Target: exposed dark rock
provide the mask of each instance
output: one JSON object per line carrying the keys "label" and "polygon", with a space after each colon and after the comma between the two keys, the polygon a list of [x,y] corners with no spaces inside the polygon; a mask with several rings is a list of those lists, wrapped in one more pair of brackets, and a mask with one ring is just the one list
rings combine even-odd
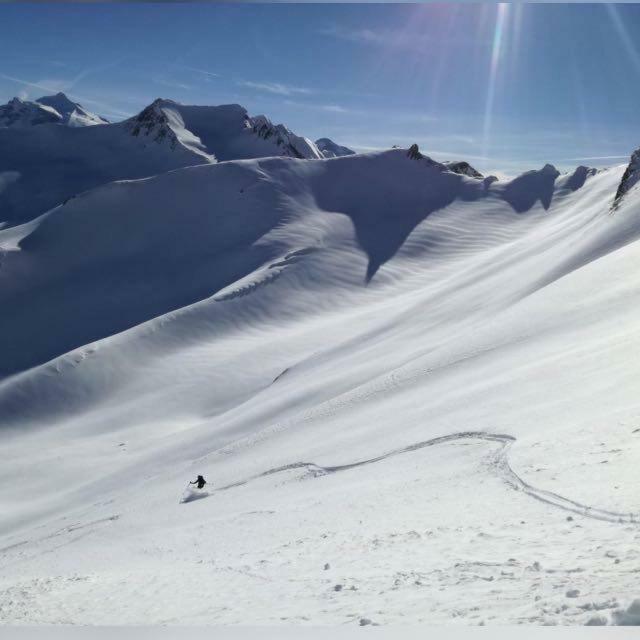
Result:
{"label": "exposed dark rock", "polygon": [[632,155],[629,163],[623,175],[615,196],[612,208],[616,208],[625,195],[640,179],[640,149],[637,149]]}
{"label": "exposed dark rock", "polygon": [[168,118],[161,108],[165,101],[159,97],[151,104],[144,109],[136,116],[129,121],[128,126],[132,136],[136,136],[143,135],[152,137],[153,141],[158,142],[168,139],[172,150],[176,146],[178,141],[176,136],[169,124]]}
{"label": "exposed dark rock", "polygon": [[407,156],[411,159],[421,159],[425,157],[420,153],[418,145],[415,143],[413,144],[412,144],[407,153]]}
{"label": "exposed dark rock", "polygon": [[458,161],[456,162],[446,162],[444,163],[448,170],[458,174],[480,179],[484,176],[479,172],[466,161]]}

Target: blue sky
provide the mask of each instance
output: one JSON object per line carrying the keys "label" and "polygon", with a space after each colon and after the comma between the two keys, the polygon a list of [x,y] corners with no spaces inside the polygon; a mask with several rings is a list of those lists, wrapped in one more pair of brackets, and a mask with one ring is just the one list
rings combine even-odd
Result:
{"label": "blue sky", "polygon": [[480,169],[512,173],[550,162],[564,169],[580,164],[599,166],[622,163],[640,142],[640,5],[462,4],[379,5],[245,4],[0,4],[0,101],[17,95],[31,99],[60,90],[111,120],[134,114],[159,95],[189,104],[241,103],[253,114],[263,113],[311,139],[326,136],[361,150],[419,143],[421,150],[439,159],[465,158]]}

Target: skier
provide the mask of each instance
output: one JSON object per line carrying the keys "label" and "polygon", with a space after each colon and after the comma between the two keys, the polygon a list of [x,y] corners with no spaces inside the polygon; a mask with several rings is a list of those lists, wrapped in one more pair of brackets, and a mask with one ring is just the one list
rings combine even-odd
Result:
{"label": "skier", "polygon": [[198,489],[203,489],[206,483],[206,481],[202,475],[198,475],[196,481],[191,482],[188,484],[192,485],[196,484]]}

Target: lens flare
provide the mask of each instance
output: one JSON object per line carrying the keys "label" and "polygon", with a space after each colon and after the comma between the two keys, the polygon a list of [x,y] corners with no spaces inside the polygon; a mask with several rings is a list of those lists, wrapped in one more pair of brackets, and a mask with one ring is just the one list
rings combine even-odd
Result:
{"label": "lens flare", "polygon": [[492,118],[499,68],[503,50],[505,31],[505,27],[509,12],[510,5],[506,3],[501,3],[497,5],[496,19],[492,44],[490,68],[488,85],[484,116],[483,137],[483,157],[488,155],[489,138],[491,133]]}
{"label": "lens flare", "polygon": [[614,27],[632,63],[639,72],[640,70],[640,55],[633,40],[630,36],[622,18],[618,7],[613,4],[604,4],[608,12]]}

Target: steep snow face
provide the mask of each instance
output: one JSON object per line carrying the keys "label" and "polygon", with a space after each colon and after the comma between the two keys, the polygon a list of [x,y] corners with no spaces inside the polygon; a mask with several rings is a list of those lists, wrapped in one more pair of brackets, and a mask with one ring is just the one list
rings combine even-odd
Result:
{"label": "steep snow face", "polygon": [[80,104],[72,101],[63,93],[60,92],[54,95],[41,97],[36,100],[37,103],[47,106],[53,109],[62,116],[62,123],[73,127],[99,125],[109,123],[105,119],[84,109]]}
{"label": "steep snow face", "polygon": [[139,137],[153,142],[159,145],[166,145],[173,151],[178,147],[183,148],[201,157],[207,161],[212,162],[216,160],[213,153],[209,153],[199,137],[187,128],[181,113],[176,104],[162,99],[157,99],[136,116],[125,122],[125,127],[133,137]]}
{"label": "steep snow face", "polygon": [[14,98],[5,105],[0,106],[0,128],[21,127],[28,127],[43,124],[62,123],[63,117],[52,107],[32,102],[22,100],[18,97]]}
{"label": "steep snow face", "polygon": [[335,142],[328,138],[321,138],[315,141],[315,144],[326,158],[340,157],[355,154],[355,152],[347,147],[336,144]]}
{"label": "steep snow face", "polygon": [[[23,227],[0,230],[1,352],[20,372],[0,382],[0,512],[0,612],[5,623],[352,623],[479,623],[580,624],[636,620],[638,548],[637,462],[640,451],[637,395],[640,287],[640,200],[630,192],[613,217],[608,210],[624,168],[559,175],[546,168],[501,184],[457,174],[425,157],[413,160],[402,149],[313,162],[279,157],[190,167],[148,179],[115,183],[91,190]],[[183,487],[199,473],[208,478],[208,495],[179,504]],[[63,348],[65,343],[79,346],[29,370],[23,367]],[[121,316],[136,325],[115,335]]]}

